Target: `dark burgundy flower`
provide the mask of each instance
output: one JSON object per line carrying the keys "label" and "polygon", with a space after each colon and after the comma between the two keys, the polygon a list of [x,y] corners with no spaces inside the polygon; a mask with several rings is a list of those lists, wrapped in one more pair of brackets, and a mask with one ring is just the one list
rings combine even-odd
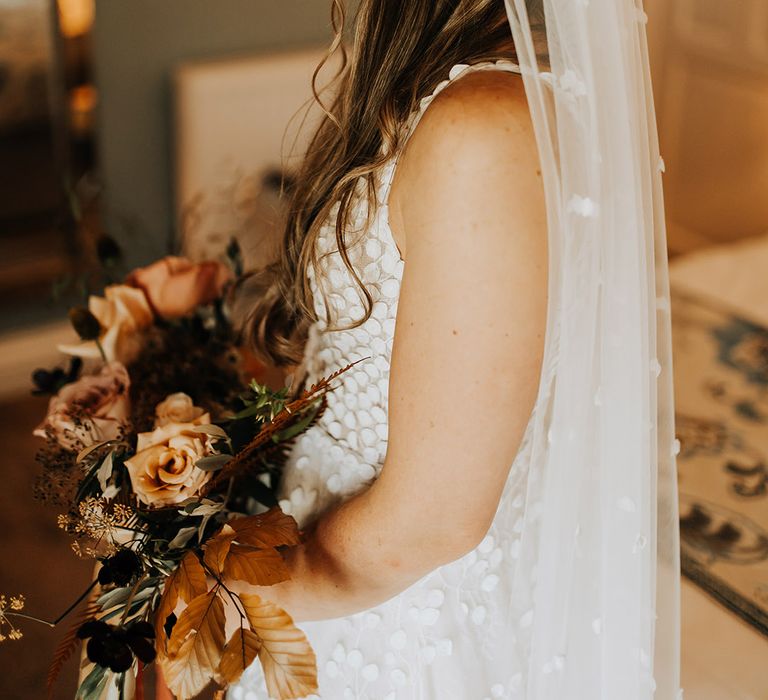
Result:
{"label": "dark burgundy flower", "polygon": [[51,370],[40,368],[36,369],[32,374],[32,380],[35,387],[32,392],[37,395],[46,394],[50,394],[55,395],[64,385],[74,382],[78,379],[83,364],[81,358],[72,358],[70,362],[67,370],[57,367]]}
{"label": "dark burgundy flower", "polygon": [[145,621],[134,621],[126,625],[114,626],[99,620],[93,620],[83,624],[79,629],[77,634],[80,639],[89,639],[86,648],[88,658],[97,665],[107,668],[116,673],[127,671],[132,665],[135,657],[146,664],[152,662],[157,654],[153,642],[155,635],[153,626]]}
{"label": "dark burgundy flower", "polygon": [[136,553],[129,549],[122,549],[104,561],[98,575],[99,584],[105,585],[114,583],[118,586],[127,586],[142,572],[143,568],[142,562],[140,558]]}

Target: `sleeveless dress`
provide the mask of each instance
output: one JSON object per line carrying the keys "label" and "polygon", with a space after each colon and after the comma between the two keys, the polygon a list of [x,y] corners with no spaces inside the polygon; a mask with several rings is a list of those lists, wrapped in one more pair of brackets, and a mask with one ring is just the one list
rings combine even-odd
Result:
{"label": "sleeveless dress", "polygon": [[[511,468],[495,517],[482,543],[463,557],[436,569],[398,595],[374,608],[341,618],[300,623],[318,658],[319,693],[308,698],[327,700],[489,700],[499,698],[523,698],[524,636],[533,615],[515,613],[511,599],[512,579],[518,554],[526,480],[522,465],[526,464],[530,433],[527,429],[517,456]],[[387,200],[396,165],[396,156],[377,173],[377,211],[367,226],[365,197],[360,196],[353,212],[348,240],[350,260],[373,297],[372,316],[360,327],[350,330],[326,330],[327,317],[321,294],[325,293],[340,327],[364,315],[364,307],[357,288],[336,247],[334,223],[339,206],[334,208],[318,239],[320,269],[308,271],[319,320],[311,329],[304,360],[309,384],[354,361],[365,359],[340,377],[337,389],[328,395],[328,408],[319,421],[296,441],[283,474],[280,506],[303,527],[325,510],[369,487],[382,469],[387,449],[388,427],[387,417],[389,372],[403,264],[387,221]],[[433,99],[451,82],[478,70],[520,71],[514,63],[501,61],[454,66],[447,78],[420,105],[409,126],[410,134]],[[228,692],[229,700],[266,700],[269,696],[257,661]]]}

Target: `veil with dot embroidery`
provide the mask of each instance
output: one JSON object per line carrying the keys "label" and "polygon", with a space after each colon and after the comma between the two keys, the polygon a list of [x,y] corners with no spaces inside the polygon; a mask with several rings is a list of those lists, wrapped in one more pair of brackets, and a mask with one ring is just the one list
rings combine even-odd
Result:
{"label": "veil with dot embroidery", "polygon": [[669,299],[661,174],[645,32],[646,17],[639,0],[543,0],[546,42],[529,19],[526,0],[505,0],[538,142],[547,199],[550,289],[545,358],[534,423],[519,571],[534,572],[531,577],[516,575],[512,595],[513,614],[518,616],[528,659],[525,683],[527,700],[675,700],[679,695],[679,561]]}

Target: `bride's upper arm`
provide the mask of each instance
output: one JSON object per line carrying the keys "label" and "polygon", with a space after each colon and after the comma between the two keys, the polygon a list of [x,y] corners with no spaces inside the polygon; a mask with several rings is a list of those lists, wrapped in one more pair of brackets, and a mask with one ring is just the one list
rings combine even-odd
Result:
{"label": "bride's upper arm", "polygon": [[435,557],[452,560],[473,547],[488,529],[533,406],[538,386],[545,330],[547,260],[545,210],[535,142],[519,77],[479,73],[456,82],[438,97],[422,119],[399,163],[393,206],[407,244],[391,366],[389,409],[389,446],[385,464],[375,488],[387,509],[391,537],[401,537],[399,553],[432,551]]}

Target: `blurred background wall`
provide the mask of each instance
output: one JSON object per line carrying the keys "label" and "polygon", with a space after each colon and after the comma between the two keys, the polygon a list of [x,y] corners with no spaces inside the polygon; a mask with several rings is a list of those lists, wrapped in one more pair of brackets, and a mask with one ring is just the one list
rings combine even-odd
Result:
{"label": "blurred background wall", "polygon": [[763,0],[647,0],[648,28],[661,149],[666,165],[664,180],[670,248],[675,253],[765,233],[768,228],[768,4]]}
{"label": "blurred background wall", "polygon": [[173,241],[176,222],[174,213],[172,76],[174,68],[182,61],[211,59],[215,57],[283,52],[329,42],[329,3],[324,0],[216,0],[129,0],[98,0],[94,36],[94,62],[99,100],[98,138],[105,186],[104,223],[111,234],[126,244],[131,264],[145,262],[166,253]]}

